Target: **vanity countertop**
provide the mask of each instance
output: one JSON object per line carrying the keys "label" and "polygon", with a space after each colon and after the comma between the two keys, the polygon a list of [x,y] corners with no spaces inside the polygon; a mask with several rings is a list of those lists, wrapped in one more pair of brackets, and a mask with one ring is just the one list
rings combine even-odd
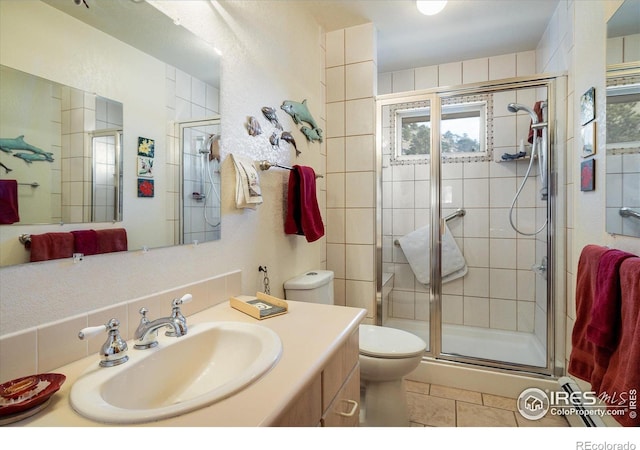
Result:
{"label": "vanity countertop", "polygon": [[[289,313],[260,321],[230,307],[227,301],[187,318],[189,324],[211,321],[229,321],[258,323],[275,331],[282,340],[283,350],[279,362],[259,380],[231,397],[195,411],[176,417],[158,421],[130,426],[157,426],[161,427],[182,426],[188,427],[199,426],[241,426],[246,427],[269,426],[297,395],[323,368],[331,356],[346,340],[365,317],[364,309],[289,301]],[[69,399],[70,390],[76,380],[87,368],[97,364],[100,358],[95,354],[51,371],[66,375],[66,381],[61,388],[53,397],[49,406],[40,413],[16,423],[12,426],[56,427],[61,426],[114,426],[86,419],[72,409]],[[128,342],[131,353],[132,344]]]}

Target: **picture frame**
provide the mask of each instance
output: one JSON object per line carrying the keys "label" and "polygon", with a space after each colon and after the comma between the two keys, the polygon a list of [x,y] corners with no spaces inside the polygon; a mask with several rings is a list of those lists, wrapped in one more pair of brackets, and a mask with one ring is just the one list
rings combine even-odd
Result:
{"label": "picture frame", "polygon": [[581,163],[580,182],[580,190],[584,192],[591,191],[595,191],[595,159],[591,158]]}
{"label": "picture frame", "polygon": [[581,131],[582,139],[582,156],[583,158],[591,156],[596,153],[596,122],[592,121],[583,127]]}
{"label": "picture frame", "polygon": [[145,198],[149,198],[154,197],[154,180],[146,178],[138,178],[137,183],[138,197]]}
{"label": "picture frame", "polygon": [[137,173],[138,177],[143,178],[153,178],[153,165],[154,159],[152,158],[141,156],[137,156]]}
{"label": "picture frame", "polygon": [[152,158],[154,157],[155,149],[155,141],[152,139],[142,137],[138,137],[138,150],[137,152],[139,156],[143,156],[147,157]]}
{"label": "picture frame", "polygon": [[596,88],[592,87],[588,90],[581,96],[580,101],[581,125],[585,125],[594,120],[595,118],[595,89]]}

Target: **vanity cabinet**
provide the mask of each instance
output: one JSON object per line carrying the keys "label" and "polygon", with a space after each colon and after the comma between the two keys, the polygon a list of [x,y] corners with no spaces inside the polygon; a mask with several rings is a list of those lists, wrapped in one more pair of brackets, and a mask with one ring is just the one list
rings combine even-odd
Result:
{"label": "vanity cabinet", "polygon": [[273,426],[295,427],[319,426],[332,427],[359,426],[360,398],[359,339],[357,328],[347,340],[332,356],[322,370],[292,402],[274,423]]}

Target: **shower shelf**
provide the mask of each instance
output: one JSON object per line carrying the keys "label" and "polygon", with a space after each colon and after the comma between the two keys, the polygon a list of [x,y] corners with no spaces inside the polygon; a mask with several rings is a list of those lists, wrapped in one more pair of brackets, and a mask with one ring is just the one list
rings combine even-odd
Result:
{"label": "shower shelf", "polygon": [[[505,160],[499,159],[494,161],[494,162],[499,163],[508,163],[520,161],[528,161],[532,158],[530,156],[526,156],[524,157],[515,159]],[[537,156],[534,156],[534,160],[538,160]]]}

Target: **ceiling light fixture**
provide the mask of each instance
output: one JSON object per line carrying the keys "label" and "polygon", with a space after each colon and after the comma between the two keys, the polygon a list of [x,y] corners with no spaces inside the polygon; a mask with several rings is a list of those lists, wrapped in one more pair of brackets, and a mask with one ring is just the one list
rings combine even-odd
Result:
{"label": "ceiling light fixture", "polygon": [[447,0],[417,0],[416,5],[421,14],[428,15],[434,15],[442,11],[446,5]]}

